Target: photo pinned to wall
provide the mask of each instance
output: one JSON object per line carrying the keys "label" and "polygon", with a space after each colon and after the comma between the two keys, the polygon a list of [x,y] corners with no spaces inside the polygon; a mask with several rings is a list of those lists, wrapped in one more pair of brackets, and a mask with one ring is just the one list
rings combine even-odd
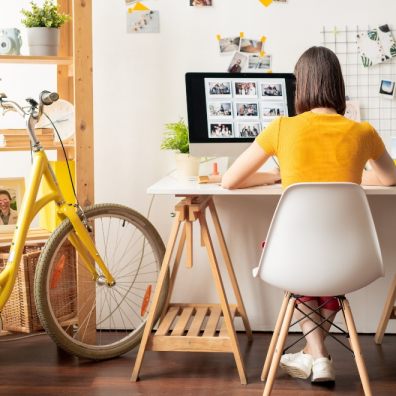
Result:
{"label": "photo pinned to wall", "polygon": [[257,40],[253,39],[241,38],[240,43],[240,52],[245,53],[250,53],[250,54],[254,53],[258,54],[262,51],[263,47],[263,40]]}
{"label": "photo pinned to wall", "polygon": [[260,124],[261,123],[255,122],[239,122],[237,128],[237,137],[245,138],[248,137],[255,137],[259,134],[261,129]]}
{"label": "photo pinned to wall", "polygon": [[231,81],[210,81],[208,84],[208,92],[209,96],[218,97],[231,97]]}
{"label": "photo pinned to wall", "polygon": [[151,10],[139,2],[137,2],[133,8],[128,8],[127,15],[127,33],[159,33],[160,29],[159,22],[159,11],[155,11]]}
{"label": "photo pinned to wall", "polygon": [[242,53],[238,52],[237,51],[234,55],[228,68],[228,72],[233,73],[241,73],[242,71],[245,67],[247,65],[248,57]]}
{"label": "photo pinned to wall", "polygon": [[271,55],[266,55],[262,56],[254,54],[253,55],[249,55],[248,66],[248,71],[251,72],[257,71],[260,72],[270,72],[272,69],[272,59]]}
{"label": "photo pinned to wall", "polygon": [[360,105],[359,101],[355,100],[347,100],[346,103],[346,108],[344,116],[347,118],[357,122],[361,122],[360,109]]}
{"label": "photo pinned to wall", "polygon": [[248,97],[252,98],[253,97],[257,98],[258,94],[258,90],[257,83],[254,81],[244,81],[242,82],[234,82],[234,88],[235,96],[238,97],[244,97],[248,98]]}
{"label": "photo pinned to wall", "polygon": [[395,82],[390,80],[381,80],[380,84],[379,91],[380,96],[389,99],[393,99],[395,95]]}
{"label": "photo pinned to wall", "polygon": [[215,117],[228,118],[233,116],[232,109],[232,103],[230,102],[222,102],[216,101],[218,102],[212,102],[208,103],[208,116],[211,117]]}
{"label": "photo pinned to wall", "polygon": [[0,232],[9,232],[13,230],[17,221],[18,217],[18,213],[21,207],[22,200],[25,190],[25,182],[24,178],[4,178],[0,180]]}
{"label": "photo pinned to wall", "polygon": [[233,123],[210,123],[209,125],[209,129],[210,137],[215,138],[230,138],[234,137]]}
{"label": "photo pinned to wall", "polygon": [[357,45],[363,66],[368,67],[382,63],[396,56],[396,43],[390,30],[388,25],[386,24],[367,31],[366,32],[357,34]]}
{"label": "photo pinned to wall", "polygon": [[190,0],[190,6],[199,7],[212,6],[213,1],[211,0]]}
{"label": "photo pinned to wall", "polygon": [[219,41],[219,46],[220,52],[221,54],[225,54],[238,51],[239,50],[240,42],[240,36],[235,37],[220,38]]}
{"label": "photo pinned to wall", "polygon": [[261,96],[264,98],[269,97],[279,99],[283,99],[283,91],[282,84],[278,83],[262,83],[261,86]]}
{"label": "photo pinned to wall", "polygon": [[238,117],[258,117],[258,103],[256,102],[237,102],[235,103],[236,115]]}

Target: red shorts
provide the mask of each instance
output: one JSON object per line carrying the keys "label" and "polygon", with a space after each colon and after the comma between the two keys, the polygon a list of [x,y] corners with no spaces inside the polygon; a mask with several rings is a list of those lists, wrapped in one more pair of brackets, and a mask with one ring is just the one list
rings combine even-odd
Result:
{"label": "red shorts", "polygon": [[[297,301],[299,302],[317,301],[318,306],[322,306],[323,309],[325,309],[333,311],[337,311],[340,307],[339,300],[335,297],[329,297],[323,296],[325,297],[321,297],[301,296],[303,297],[299,297]],[[324,304],[323,306],[321,305]]]}

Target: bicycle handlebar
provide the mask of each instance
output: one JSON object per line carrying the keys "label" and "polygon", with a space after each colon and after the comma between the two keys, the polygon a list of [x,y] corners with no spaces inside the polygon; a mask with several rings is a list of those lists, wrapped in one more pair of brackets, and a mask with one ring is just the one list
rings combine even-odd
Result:
{"label": "bicycle handlebar", "polygon": [[51,105],[51,104],[59,99],[59,94],[55,92],[51,92],[44,90],[46,91],[42,91],[39,96],[40,103],[41,103],[44,105]]}
{"label": "bicycle handlebar", "polygon": [[[33,115],[34,118],[38,118],[41,117],[43,106],[51,104],[59,99],[59,95],[55,92],[50,92],[44,89],[39,95],[39,104],[33,99],[28,98],[26,99],[30,106],[29,110],[27,111],[15,101],[8,100],[6,94],[0,92],[0,105],[4,110],[9,111],[15,111],[22,115],[23,117],[27,115]],[[38,113],[37,110],[37,105],[38,107]]]}
{"label": "bicycle handlebar", "polygon": [[7,97],[4,93],[0,93],[0,107],[4,109],[4,112],[10,111],[14,111],[20,114],[24,118],[28,115],[27,124],[27,129],[29,133],[31,141],[35,150],[40,150],[41,148],[40,144],[35,134],[35,126],[39,121],[43,113],[43,109],[45,105],[50,105],[59,99],[59,95],[55,92],[50,92],[45,90],[40,93],[39,98],[39,104],[36,100],[29,98],[26,99],[29,105],[28,108],[20,106],[17,102],[13,101],[7,99]]}

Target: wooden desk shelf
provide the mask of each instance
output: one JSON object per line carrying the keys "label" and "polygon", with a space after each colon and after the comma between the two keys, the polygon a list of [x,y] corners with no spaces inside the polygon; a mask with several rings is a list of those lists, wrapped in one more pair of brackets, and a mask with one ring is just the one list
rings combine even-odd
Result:
{"label": "wooden desk shelf", "polygon": [[[160,323],[155,335],[150,338],[147,346],[147,350],[158,351],[172,351],[199,352],[233,352],[231,340],[228,335],[223,313],[219,304],[170,304],[168,310],[163,319]],[[237,311],[237,305],[229,305],[232,320],[236,315],[241,316]]]}

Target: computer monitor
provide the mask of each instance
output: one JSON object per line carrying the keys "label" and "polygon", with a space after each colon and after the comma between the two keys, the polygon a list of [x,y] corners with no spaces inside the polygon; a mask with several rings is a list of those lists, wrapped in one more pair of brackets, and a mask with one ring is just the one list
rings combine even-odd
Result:
{"label": "computer monitor", "polygon": [[197,156],[235,157],[245,150],[258,134],[275,118],[282,115],[289,116],[295,115],[294,104],[295,79],[293,74],[279,73],[186,73],[186,89],[189,133],[190,153]]}

